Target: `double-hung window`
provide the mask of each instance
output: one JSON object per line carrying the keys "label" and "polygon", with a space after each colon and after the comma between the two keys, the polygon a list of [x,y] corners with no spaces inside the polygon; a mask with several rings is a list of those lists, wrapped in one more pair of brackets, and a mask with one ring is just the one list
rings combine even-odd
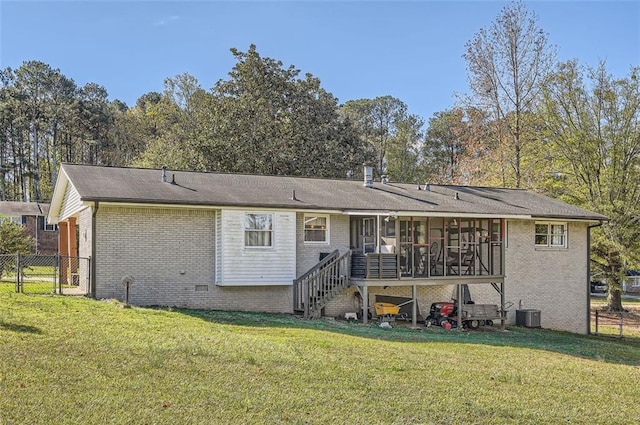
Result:
{"label": "double-hung window", "polygon": [[273,247],[273,214],[265,213],[248,213],[245,214],[244,227],[244,233],[245,247]]}
{"label": "double-hung window", "polygon": [[545,222],[535,222],[535,247],[548,247],[567,248],[567,223]]}
{"label": "double-hung window", "polygon": [[329,243],[329,217],[325,215],[310,215],[304,214],[304,243]]}

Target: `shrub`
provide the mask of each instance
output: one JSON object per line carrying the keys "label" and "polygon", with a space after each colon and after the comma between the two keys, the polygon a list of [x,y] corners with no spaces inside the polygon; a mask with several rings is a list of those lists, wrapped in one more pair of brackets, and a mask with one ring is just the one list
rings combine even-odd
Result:
{"label": "shrub", "polygon": [[[24,228],[20,225],[9,220],[0,217],[0,255],[17,254],[15,253],[26,254],[32,252],[34,242],[32,237],[25,235]],[[0,260],[0,277],[2,276],[4,262]]]}

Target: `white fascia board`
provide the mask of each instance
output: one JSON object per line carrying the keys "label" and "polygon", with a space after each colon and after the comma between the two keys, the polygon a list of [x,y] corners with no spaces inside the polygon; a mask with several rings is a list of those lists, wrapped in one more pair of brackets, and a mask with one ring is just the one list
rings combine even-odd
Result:
{"label": "white fascia board", "polygon": [[333,210],[313,209],[297,209],[292,211],[308,214],[323,214],[327,215],[332,214],[341,214],[345,213],[341,210]]}
{"label": "white fascia board", "polygon": [[124,207],[135,208],[179,209],[204,209],[217,210],[221,209],[220,207],[201,205],[172,204],[150,203],[128,202],[100,201],[98,200],[96,201],[90,200],[92,201],[83,201],[84,205],[91,206],[98,202],[100,206]]}
{"label": "white fascia board", "polygon": [[603,222],[608,220],[600,219],[591,219],[579,218],[579,219],[567,217],[561,218],[563,217],[557,217],[549,218],[551,217],[532,216],[531,218],[532,220],[550,222],[571,222],[594,223],[598,223]]}
{"label": "white fascia board", "polygon": [[64,200],[64,196],[66,192],[67,185],[70,184],[68,177],[64,170],[64,166],[61,166],[59,170],[56,182],[54,188],[54,192],[51,200],[50,205],[49,211],[47,217],[47,224],[57,224],[60,220],[59,215],[61,207]]}
{"label": "white fascia board", "polygon": [[532,215],[504,214],[469,213],[436,212],[412,211],[345,211],[344,214],[356,216],[371,216],[373,215],[403,217],[440,217],[463,218],[494,218],[511,219],[528,220],[532,219]]}
{"label": "white fascia board", "polygon": [[[173,209],[192,209],[215,210],[253,211],[278,212],[278,211],[291,212],[319,213],[328,214],[342,214],[342,211],[338,210],[303,209],[266,207],[256,206],[237,206],[215,205],[202,205],[180,204],[146,203],[126,202],[98,201],[101,206],[129,207],[134,208],[150,208]],[[84,204],[90,206],[94,204],[94,201],[85,201]]]}

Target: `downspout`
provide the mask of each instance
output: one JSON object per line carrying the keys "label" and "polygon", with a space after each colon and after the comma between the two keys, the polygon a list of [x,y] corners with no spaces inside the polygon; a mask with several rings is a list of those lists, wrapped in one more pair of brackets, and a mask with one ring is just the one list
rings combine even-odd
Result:
{"label": "downspout", "polygon": [[591,293],[590,287],[591,277],[591,265],[590,261],[591,241],[591,229],[594,228],[603,226],[603,222],[601,219],[598,224],[593,225],[589,225],[587,229],[587,254],[586,252],[587,260],[587,307],[586,311],[587,321],[587,335],[591,334],[591,315],[590,311],[591,307],[590,299]]}
{"label": "downspout", "polygon": [[94,207],[92,212],[91,235],[91,250],[90,271],[91,285],[90,294],[94,299],[96,295],[96,236],[96,218],[99,207],[99,202],[94,200]]}

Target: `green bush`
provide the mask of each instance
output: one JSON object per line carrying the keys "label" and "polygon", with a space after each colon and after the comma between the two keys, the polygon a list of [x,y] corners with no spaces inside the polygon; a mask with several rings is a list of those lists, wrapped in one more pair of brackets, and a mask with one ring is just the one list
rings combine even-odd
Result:
{"label": "green bush", "polygon": [[[25,229],[20,225],[0,216],[0,255],[14,254],[18,253],[23,254],[28,254],[32,252],[34,242],[32,237],[25,234]],[[4,263],[0,260],[0,278],[4,270]]]}

